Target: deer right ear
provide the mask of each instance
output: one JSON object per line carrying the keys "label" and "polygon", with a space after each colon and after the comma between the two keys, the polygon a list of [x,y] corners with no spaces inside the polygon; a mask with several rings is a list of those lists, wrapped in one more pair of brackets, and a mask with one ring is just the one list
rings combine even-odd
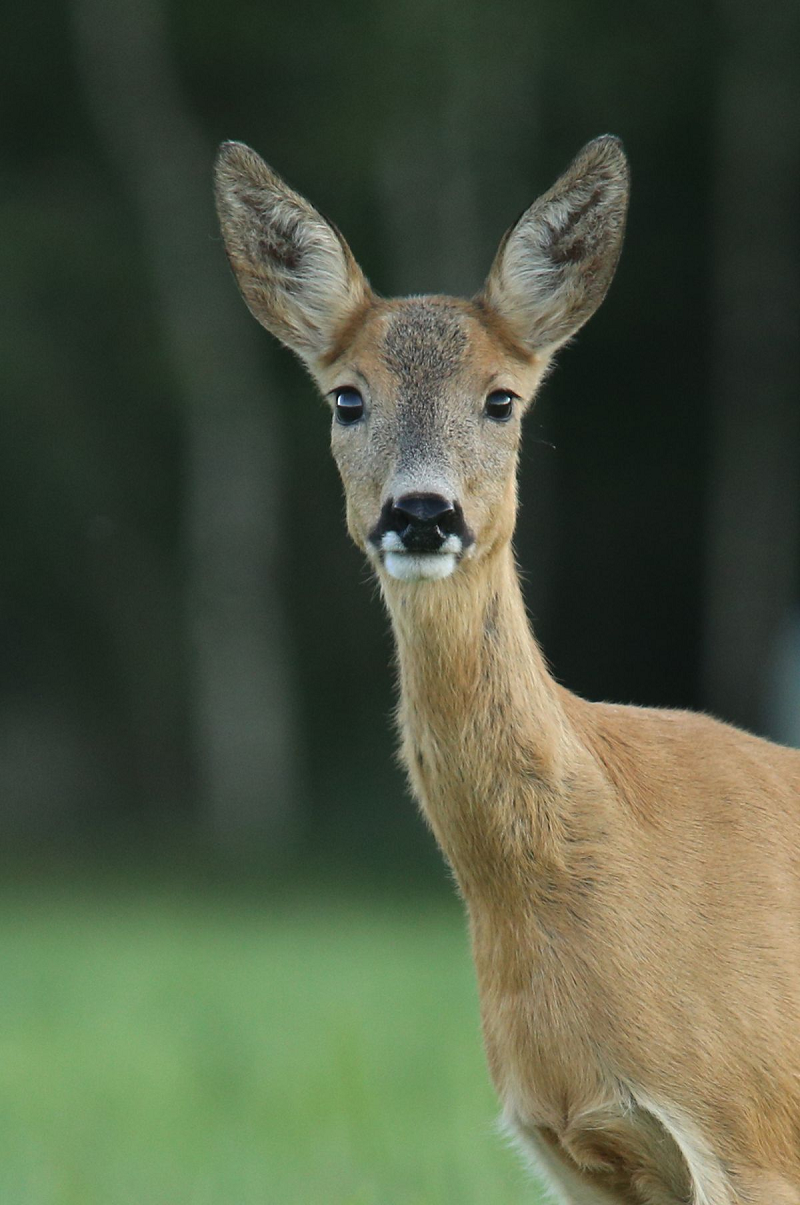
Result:
{"label": "deer right ear", "polygon": [[285,184],[253,150],[241,143],[225,142],[220,148],[214,173],[217,209],[227,253],[245,301],[255,318],[311,367],[330,354],[343,327],[370,302],[371,290],[342,236],[317,210]]}
{"label": "deer right ear", "polygon": [[586,145],[556,184],[530,207],[504,237],[478,302],[498,314],[519,343],[529,351],[552,351],[569,339],[592,315],[604,297],[614,273],[622,245],[629,188],[627,161],[619,139],[605,135]]}

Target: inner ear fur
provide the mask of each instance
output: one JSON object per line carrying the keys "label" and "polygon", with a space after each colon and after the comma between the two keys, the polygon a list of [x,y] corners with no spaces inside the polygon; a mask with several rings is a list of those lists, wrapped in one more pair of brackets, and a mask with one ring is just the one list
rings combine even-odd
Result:
{"label": "inner ear fur", "polygon": [[338,334],[371,299],[370,287],[342,236],[312,205],[290,188],[255,152],[242,143],[226,142],[219,149],[215,170],[216,204],[227,254],[247,306],[259,322],[311,366],[325,358],[336,344]]}
{"label": "inner ear fur", "polygon": [[534,203],[506,233],[478,301],[494,310],[526,349],[552,351],[569,339],[592,315],[604,297],[614,275],[622,245],[629,190],[629,170],[620,140],[608,134],[587,144],[556,183]]}

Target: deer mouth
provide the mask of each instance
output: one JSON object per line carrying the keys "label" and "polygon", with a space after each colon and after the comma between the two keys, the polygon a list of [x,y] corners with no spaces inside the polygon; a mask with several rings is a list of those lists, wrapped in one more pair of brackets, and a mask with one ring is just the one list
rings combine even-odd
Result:
{"label": "deer mouth", "polygon": [[378,551],[387,573],[397,580],[405,581],[442,580],[454,572],[464,551],[463,541],[459,536],[451,534],[439,542],[439,547],[434,550],[407,546],[396,531],[384,532],[378,543]]}

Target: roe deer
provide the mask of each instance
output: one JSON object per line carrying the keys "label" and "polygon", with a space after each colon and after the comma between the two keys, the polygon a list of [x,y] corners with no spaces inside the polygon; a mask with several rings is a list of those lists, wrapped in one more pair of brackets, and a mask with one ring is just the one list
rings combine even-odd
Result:
{"label": "roe deer", "polygon": [[593,314],[609,287],[622,242],[628,190],[627,161],[617,138],[594,140],[505,235],[484,287],[471,302],[438,295],[387,300],[375,296],[338,231],[243,144],[224,143],[217,164],[217,206],[230,262],[251,313],[301,358],[332,407],[332,448],[346,491],[348,531],[373,565],[391,618],[400,672],[402,749],[414,793],[458,880],[468,914],[488,1062],[507,1125],[561,1202],[637,1205],[789,1205],[800,1201],[800,755],[699,714],[589,703],[556,684],[529,629],[512,552],[521,421],[555,352]]}

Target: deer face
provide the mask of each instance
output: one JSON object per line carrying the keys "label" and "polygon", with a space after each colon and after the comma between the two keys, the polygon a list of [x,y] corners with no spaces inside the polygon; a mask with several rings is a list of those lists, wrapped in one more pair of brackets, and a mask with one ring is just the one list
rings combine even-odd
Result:
{"label": "deer face", "polygon": [[511,537],[514,522],[515,474],[522,413],[535,391],[545,360],[502,345],[478,306],[448,298],[430,297],[374,303],[335,362],[317,376],[333,408],[332,448],[346,490],[349,533],[379,569],[400,580],[440,579]]}
{"label": "deer face", "polygon": [[349,531],[381,573],[402,581],[437,581],[461,571],[510,540],[515,520],[515,480],[522,417],[556,349],[587,320],[604,296],[619,255],[627,197],[627,168],[617,140],[606,137],[588,145],[554,187],[534,204],[505,236],[482,292],[470,302],[440,296],[386,301],[375,297],[338,231],[287,186],[248,147],[225,143],[217,166],[217,201],[228,255],[249,308],[263,324],[297,353],[312,373],[332,409],[332,449],[345,487]]}

